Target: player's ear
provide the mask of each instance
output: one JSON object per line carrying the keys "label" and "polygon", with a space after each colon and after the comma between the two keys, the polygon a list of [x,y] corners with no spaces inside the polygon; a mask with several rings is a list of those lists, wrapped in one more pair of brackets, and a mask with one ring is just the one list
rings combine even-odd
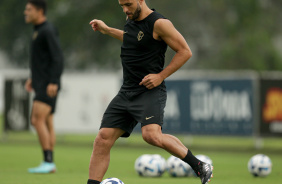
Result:
{"label": "player's ear", "polygon": [[44,10],[42,8],[38,8],[37,11],[39,14],[44,16]]}

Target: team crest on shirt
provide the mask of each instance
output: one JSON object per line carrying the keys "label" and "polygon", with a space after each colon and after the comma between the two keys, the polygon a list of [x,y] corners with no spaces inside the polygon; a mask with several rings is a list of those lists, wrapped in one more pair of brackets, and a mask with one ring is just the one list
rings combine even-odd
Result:
{"label": "team crest on shirt", "polygon": [[144,35],[145,34],[141,31],[140,30],[137,36],[138,41],[141,41]]}
{"label": "team crest on shirt", "polygon": [[33,34],[32,39],[35,40],[36,39],[38,35],[38,31],[35,31]]}

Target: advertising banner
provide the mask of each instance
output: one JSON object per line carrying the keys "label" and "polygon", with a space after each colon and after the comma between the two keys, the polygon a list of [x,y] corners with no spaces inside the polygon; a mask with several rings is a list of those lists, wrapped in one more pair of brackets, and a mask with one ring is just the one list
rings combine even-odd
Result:
{"label": "advertising banner", "polygon": [[259,128],[260,135],[263,136],[282,136],[282,79],[261,79],[260,84],[260,91],[261,111],[260,116],[261,114],[261,120]]}
{"label": "advertising banner", "polygon": [[167,104],[165,111],[165,117],[163,131],[166,132],[213,135],[252,135],[254,132],[254,88],[253,80],[248,79],[212,80],[207,79],[201,80],[197,80],[170,80],[166,81],[168,95]]}

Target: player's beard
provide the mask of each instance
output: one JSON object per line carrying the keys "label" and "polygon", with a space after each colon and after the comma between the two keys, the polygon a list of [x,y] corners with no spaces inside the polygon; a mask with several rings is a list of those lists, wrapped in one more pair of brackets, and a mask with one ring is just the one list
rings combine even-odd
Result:
{"label": "player's beard", "polygon": [[141,11],[141,7],[139,3],[137,4],[137,8],[133,14],[131,19],[135,21],[135,20],[139,18]]}

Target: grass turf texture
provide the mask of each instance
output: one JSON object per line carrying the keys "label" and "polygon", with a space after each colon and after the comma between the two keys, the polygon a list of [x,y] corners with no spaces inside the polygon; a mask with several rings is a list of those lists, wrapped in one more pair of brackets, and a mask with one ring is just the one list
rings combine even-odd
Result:
{"label": "grass turf texture", "polygon": [[[91,144],[87,145],[59,143],[56,148],[55,159],[58,169],[57,173],[48,175],[32,174],[27,173],[27,168],[38,165],[42,158],[42,154],[38,144],[34,142],[25,142],[19,141],[19,143],[6,141],[0,143],[0,183],[7,184],[14,184],[18,183],[23,184],[58,184],[56,183],[65,184],[86,183],[88,176],[88,164],[92,148]],[[240,183],[257,184],[270,183],[275,184],[281,183],[282,169],[282,163],[281,154],[274,152],[265,153],[272,159],[273,165],[272,173],[267,178],[255,178],[248,173],[247,168],[247,163],[251,156],[262,151],[232,151],[228,150],[224,151],[206,150],[206,151],[195,149],[191,151],[195,154],[206,154],[213,160],[215,169],[212,183],[221,184],[236,184]],[[138,146],[118,142],[113,148],[111,154],[112,155],[109,169],[105,177],[118,177],[126,184],[153,184],[157,183],[168,184],[174,183],[181,184],[200,184],[199,178],[171,178],[166,172],[161,178],[142,178],[137,175],[134,170],[134,162],[136,158],[142,154],[149,153],[158,153],[167,159],[170,155],[164,151],[154,147],[142,145]]]}
{"label": "grass turf texture", "polygon": [[[58,169],[58,173],[45,175],[39,174],[31,174],[27,173],[27,168],[37,166],[43,157],[35,134],[27,132],[23,133],[17,133],[11,132],[5,135],[1,131],[0,152],[0,183],[7,184],[86,184],[88,177],[88,166],[90,157],[92,150],[92,143],[95,137],[94,135],[58,135],[58,141],[55,152],[55,161]],[[208,156],[213,160],[214,166],[214,177],[210,183],[223,184],[236,184],[240,183],[255,184],[263,184],[267,183],[276,184],[281,183],[282,171],[282,142],[281,138],[270,138],[264,139],[264,148],[260,150],[255,149],[253,143],[253,139],[248,137],[215,137],[199,136],[188,137],[178,136],[184,143],[189,146],[194,154],[204,154]],[[166,172],[162,177],[156,178],[143,178],[138,176],[134,169],[134,163],[137,157],[145,153],[153,154],[158,153],[167,159],[170,155],[161,149],[150,146],[143,142],[141,135],[136,134],[128,139],[120,139],[113,148],[111,152],[111,162],[105,178],[110,177],[116,177],[122,180],[126,184],[169,184],[173,183],[178,184],[200,184],[200,179],[191,177],[187,178],[172,178]],[[273,163],[272,173],[265,178],[255,178],[247,171],[247,161],[256,153],[263,153],[269,156]]]}

